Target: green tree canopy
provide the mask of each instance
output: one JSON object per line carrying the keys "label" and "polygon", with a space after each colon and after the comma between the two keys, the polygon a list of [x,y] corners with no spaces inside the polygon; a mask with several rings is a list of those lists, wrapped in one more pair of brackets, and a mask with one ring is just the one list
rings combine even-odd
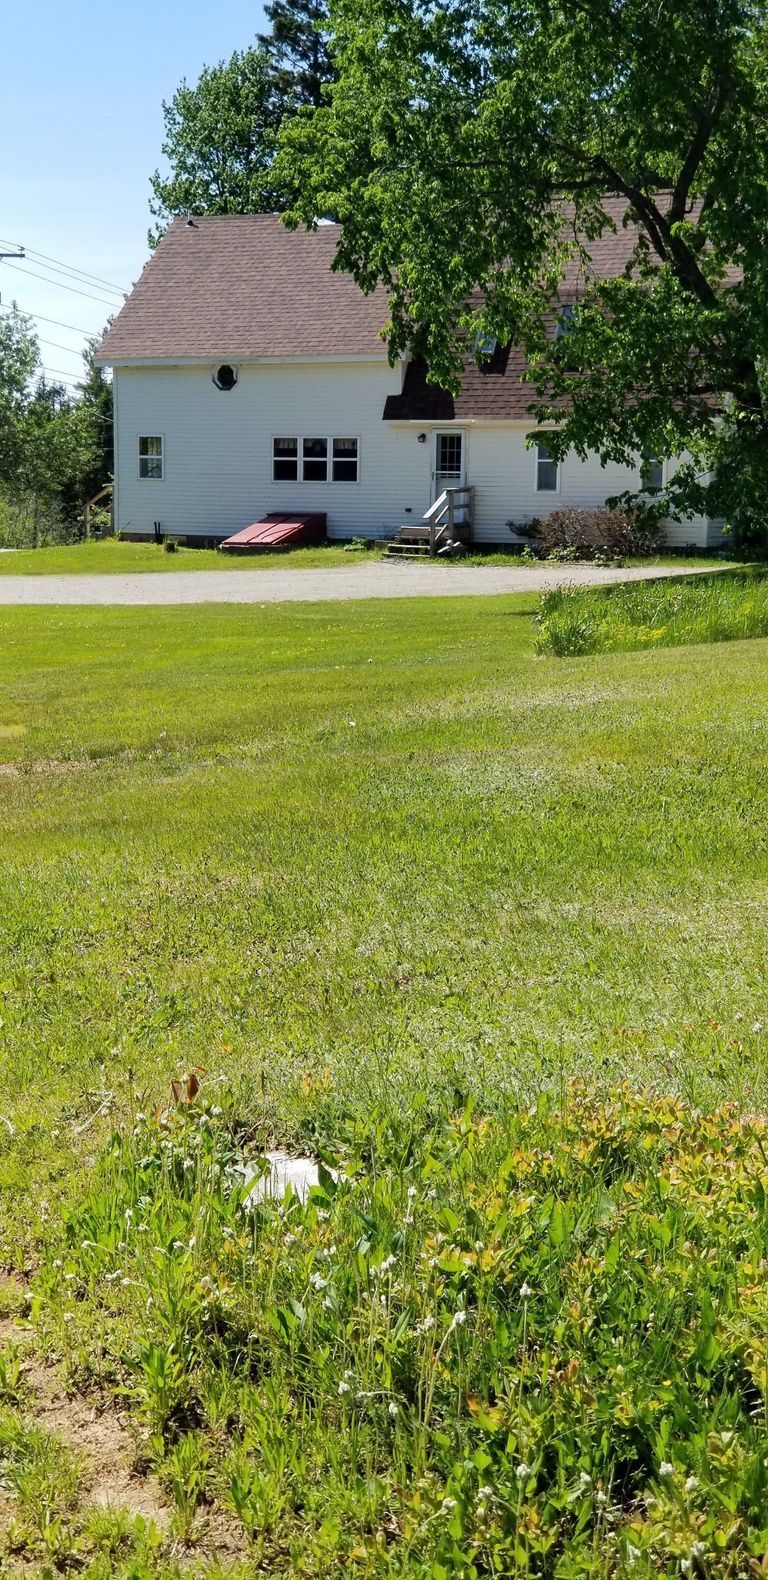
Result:
{"label": "green tree canopy", "polygon": [[[557,429],[553,447],[634,464],[638,456],[690,452],[693,462],[678,475],[670,505],[727,514],[741,525],[768,524],[768,420],[764,403],[768,346],[768,17],[766,3],[719,0],[526,0],[333,0],[331,49],[340,75],[328,105],[286,124],[282,169],[294,195],[288,222],[310,224],[329,211],[343,222],[337,260],[367,291],[383,281],[391,296],[389,344],[393,358],[412,348],[426,355],[434,381],[456,389],[466,348],[480,333],[525,344],[531,364],[533,415]],[[590,245],[613,227],[607,197],[615,196],[639,232],[633,263],[618,281],[589,274]],[[581,297],[563,358],[551,336],[551,307],[573,258],[582,263]],[[717,475],[709,491],[701,478],[712,467]]]}
{"label": "green tree canopy", "polygon": [[168,175],[156,170],[151,179],[152,197],[149,207],[157,223],[149,241],[155,246],[171,218],[184,213],[209,214],[268,212],[281,207],[281,195],[273,180],[272,167],[282,109],[270,58],[261,46],[234,53],[229,60],[204,70],[194,86],[182,82],[170,102],[163,105],[165,136],[161,151],[171,167]]}
{"label": "green tree canopy", "polygon": [[318,106],[335,74],[327,48],[327,7],[323,0],[273,0],[265,9],[271,30],[259,36],[255,45],[203,71],[195,84],[182,83],[171,100],[163,105],[165,135],[161,150],[169,168],[152,176],[150,208],[156,222],[148,240],[155,246],[172,218],[188,213],[203,214],[274,212],[286,207],[286,192],[273,167],[279,130],[284,121],[306,106]]}

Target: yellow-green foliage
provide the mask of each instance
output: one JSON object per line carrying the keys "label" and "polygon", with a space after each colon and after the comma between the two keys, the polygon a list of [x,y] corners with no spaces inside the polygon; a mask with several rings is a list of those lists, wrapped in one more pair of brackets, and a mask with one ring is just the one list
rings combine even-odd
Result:
{"label": "yellow-green foliage", "polygon": [[557,588],[543,595],[537,617],[536,651],[542,654],[573,656],[759,637],[768,635],[768,574],[754,569],[740,572],[731,571],[681,580],[658,580],[609,588]]}

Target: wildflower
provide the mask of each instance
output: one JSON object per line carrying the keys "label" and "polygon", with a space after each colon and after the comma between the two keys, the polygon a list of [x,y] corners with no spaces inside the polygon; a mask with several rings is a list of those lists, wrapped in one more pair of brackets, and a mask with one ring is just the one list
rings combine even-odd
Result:
{"label": "wildflower", "polygon": [[467,1318],[466,1311],[459,1309],[454,1314],[451,1324],[451,1330],[462,1326],[466,1324]]}
{"label": "wildflower", "polygon": [[323,1291],[326,1287],[326,1281],[317,1271],[311,1275],[310,1284],[318,1292]]}
{"label": "wildflower", "polygon": [[758,1020],[753,1023],[752,1030],[753,1034],[758,1035],[762,1033],[763,1029],[763,1025],[762,1021]]}
{"label": "wildflower", "polygon": [[183,1167],[184,1171],[189,1171],[195,1168],[194,1161],[190,1158],[185,1158],[183,1161]]}
{"label": "wildflower", "polygon": [[533,1291],[530,1285],[526,1282],[524,1282],[521,1287],[519,1293],[521,1300],[527,1301],[532,1297]]}
{"label": "wildflower", "polygon": [[84,1252],[89,1249],[96,1249],[98,1248],[95,1242],[85,1239],[81,1244],[81,1248]]}
{"label": "wildflower", "polygon": [[431,1314],[427,1314],[416,1327],[415,1331],[417,1335],[422,1335],[427,1333],[433,1329],[435,1325],[435,1317]]}
{"label": "wildflower", "polygon": [[129,1287],[132,1281],[127,1277],[123,1277],[121,1280],[121,1287]]}
{"label": "wildflower", "polygon": [[414,1184],[408,1187],[407,1194],[409,1200],[413,1200],[418,1194],[417,1188]]}
{"label": "wildflower", "polygon": [[350,1385],[347,1381],[341,1381],[338,1386],[338,1390],[339,1396],[344,1397],[350,1395],[352,1391]]}
{"label": "wildflower", "polygon": [[444,1497],[441,1507],[441,1513],[450,1514],[457,1507],[456,1500],[450,1497]]}
{"label": "wildflower", "polygon": [[55,1269],[60,1269],[63,1265],[62,1259],[57,1258],[52,1261],[52,1267]]}
{"label": "wildflower", "polygon": [[190,1249],[194,1248],[196,1241],[196,1236],[192,1235],[189,1240],[188,1243]]}
{"label": "wildflower", "polygon": [[595,1501],[598,1508],[602,1509],[606,1507],[607,1503],[607,1497],[604,1491],[598,1490],[595,1496]]}
{"label": "wildflower", "polygon": [[138,1233],[142,1234],[148,1232],[148,1227],[145,1223],[140,1223],[137,1227]]}
{"label": "wildflower", "polygon": [[67,1324],[72,1322],[74,1318],[74,1313],[65,1313],[63,1317],[63,1321]]}
{"label": "wildflower", "polygon": [[670,1462],[662,1461],[659,1466],[659,1475],[664,1478],[668,1478],[674,1476],[674,1467]]}
{"label": "wildflower", "polygon": [[399,1413],[397,1404],[393,1401],[390,1401],[388,1408],[389,1415],[392,1420],[396,1419]]}
{"label": "wildflower", "polygon": [[629,1542],[626,1549],[626,1557],[629,1564],[634,1564],[641,1555],[640,1549],[639,1549]]}
{"label": "wildflower", "polygon": [[694,1475],[689,1475],[685,1482],[685,1489],[686,1493],[690,1494],[694,1492],[698,1489],[699,1483],[698,1478]]}
{"label": "wildflower", "polygon": [[521,1462],[516,1469],[516,1475],[521,1484],[528,1480],[532,1473],[531,1467],[524,1462]]}
{"label": "wildflower", "polygon": [[[179,1250],[183,1251],[187,1248],[184,1243],[179,1240],[174,1240],[171,1247],[175,1250]],[[158,1249],[162,1249],[160,1246]]]}
{"label": "wildflower", "polygon": [[691,1557],[698,1559],[702,1559],[706,1557],[707,1551],[706,1544],[698,1539],[692,1544],[691,1551]]}
{"label": "wildflower", "polygon": [[592,1480],[590,1475],[584,1471],[581,1471],[579,1479],[579,1484],[582,1491],[585,1492],[591,1489],[592,1484]]}
{"label": "wildflower", "polygon": [[287,1233],[284,1237],[284,1244],[289,1247],[297,1243],[297,1236],[292,1233]]}
{"label": "wildflower", "polygon": [[222,1115],[223,1111],[221,1107],[216,1105],[211,1108],[211,1115],[214,1117],[219,1117]]}

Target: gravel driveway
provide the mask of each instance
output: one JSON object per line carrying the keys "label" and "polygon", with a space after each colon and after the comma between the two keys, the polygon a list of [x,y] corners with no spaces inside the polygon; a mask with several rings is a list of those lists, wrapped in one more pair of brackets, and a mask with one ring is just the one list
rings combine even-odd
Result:
{"label": "gravel driveway", "polygon": [[226,572],[194,571],[124,575],[0,576],[0,605],[179,605],[205,602],[255,604],[436,596],[487,595],[543,591],[560,585],[589,586],[643,580],[680,574],[674,567],[606,568],[588,565],[526,567],[440,565],[380,561],[334,568],[298,569]]}

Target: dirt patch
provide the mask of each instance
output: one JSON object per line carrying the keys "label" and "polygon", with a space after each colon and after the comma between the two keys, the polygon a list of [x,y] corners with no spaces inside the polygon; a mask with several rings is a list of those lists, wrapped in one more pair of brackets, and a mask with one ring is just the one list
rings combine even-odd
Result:
{"label": "dirt patch", "polygon": [[9,1320],[0,1322],[0,1344],[16,1344],[22,1355],[24,1384],[27,1396],[24,1402],[24,1415],[28,1421],[57,1437],[82,1460],[84,1471],[82,1484],[84,1501],[99,1507],[120,1508],[153,1522],[164,1532],[169,1526],[170,1512],[157,1483],[134,1469],[135,1444],[124,1418],[109,1399],[99,1396],[91,1398],[67,1394],[55,1369],[38,1361],[25,1342],[25,1331]]}

